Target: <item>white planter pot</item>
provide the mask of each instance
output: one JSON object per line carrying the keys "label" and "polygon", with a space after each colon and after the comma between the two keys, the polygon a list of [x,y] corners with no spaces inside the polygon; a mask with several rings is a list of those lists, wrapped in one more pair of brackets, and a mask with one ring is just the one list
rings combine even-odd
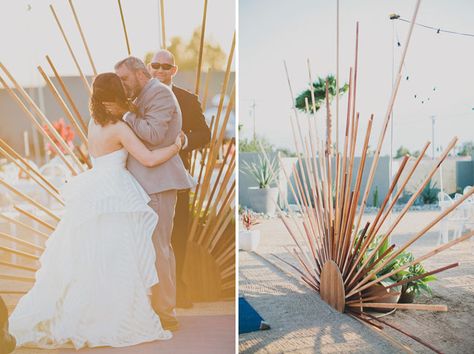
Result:
{"label": "white planter pot", "polygon": [[239,232],[239,249],[246,251],[255,251],[257,248],[259,244],[260,240],[260,231],[258,230],[243,230]]}
{"label": "white planter pot", "polygon": [[258,213],[262,213],[270,215],[274,215],[275,214],[277,198],[278,198],[278,188],[275,187],[271,188],[267,188],[249,187],[249,197],[250,205],[253,211]]}

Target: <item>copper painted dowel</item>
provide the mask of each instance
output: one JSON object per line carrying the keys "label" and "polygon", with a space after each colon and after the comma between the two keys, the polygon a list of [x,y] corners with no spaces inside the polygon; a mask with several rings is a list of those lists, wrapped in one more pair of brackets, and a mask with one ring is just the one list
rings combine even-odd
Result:
{"label": "copper painted dowel", "polygon": [[69,52],[79,73],[88,94],[91,94],[92,90],[90,85],[81,68],[72,48],[67,37],[59,19],[54,9],[53,5],[50,5],[50,9],[57,24],[63,38],[67,46]]}

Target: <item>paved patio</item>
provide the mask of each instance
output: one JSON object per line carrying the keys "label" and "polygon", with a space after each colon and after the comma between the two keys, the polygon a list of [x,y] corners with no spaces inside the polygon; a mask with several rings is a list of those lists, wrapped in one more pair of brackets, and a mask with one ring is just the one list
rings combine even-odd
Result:
{"label": "paved patio", "polygon": [[157,353],[164,354],[186,354],[190,353],[215,354],[231,354],[235,352],[235,305],[234,301],[222,301],[224,302],[202,303],[195,304],[193,308],[188,310],[178,309],[178,317],[181,327],[179,331],[175,332],[173,338],[167,341],[157,341],[125,348],[114,348],[106,347],[90,349],[82,349],[78,351],[74,349],[67,349],[47,350],[27,348],[19,348],[12,353],[17,354],[71,354],[75,353],[86,354],[153,354]]}
{"label": "paved patio", "polygon": [[[274,257],[273,254],[291,261],[285,249],[293,245],[292,241],[281,221],[277,219],[270,219],[257,226],[261,231],[262,237],[257,253],[239,251],[240,264],[239,283],[240,291],[268,323],[272,326],[271,330],[248,333],[239,336],[240,353],[399,353],[407,350],[406,344],[416,352],[431,352],[424,347],[392,330],[384,330],[391,338],[370,328],[347,315],[338,313],[323,302],[316,293],[305,286],[291,273],[289,267]],[[468,352],[474,348],[474,325],[472,321],[474,282],[474,259],[472,241],[468,241],[425,262],[426,269],[431,269],[461,260],[462,266],[438,275],[440,280],[433,284],[434,298],[420,298],[419,302],[447,304],[450,310],[446,313],[427,313],[419,311],[398,311],[393,315],[384,318],[429,342],[441,351],[455,353]],[[399,244],[420,229],[436,216],[438,212],[410,212],[395,231],[392,241]],[[438,230],[436,226],[430,233],[413,245],[410,250],[417,256],[436,246],[438,239]],[[366,215],[365,219],[373,218],[375,215]]]}

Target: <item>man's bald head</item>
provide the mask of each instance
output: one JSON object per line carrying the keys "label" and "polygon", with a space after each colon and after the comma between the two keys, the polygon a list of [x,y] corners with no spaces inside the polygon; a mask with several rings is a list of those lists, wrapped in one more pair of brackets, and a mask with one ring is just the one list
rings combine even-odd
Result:
{"label": "man's bald head", "polygon": [[152,63],[155,62],[166,63],[170,64],[175,65],[175,60],[174,56],[170,51],[163,49],[158,51],[154,54],[154,55],[151,61]]}
{"label": "man's bald head", "polygon": [[175,59],[173,54],[170,51],[162,49],[155,53],[148,67],[150,74],[154,77],[158,79],[163,83],[167,85],[171,85],[173,76],[177,73],[178,68],[175,63]]}

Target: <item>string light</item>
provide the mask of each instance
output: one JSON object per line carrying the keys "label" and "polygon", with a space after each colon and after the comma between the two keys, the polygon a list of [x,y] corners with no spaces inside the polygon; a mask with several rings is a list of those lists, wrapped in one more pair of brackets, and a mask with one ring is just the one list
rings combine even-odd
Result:
{"label": "string light", "polygon": [[[449,30],[444,30],[440,28],[426,25],[418,23],[415,23],[415,25],[429,29],[435,30],[437,34],[440,34],[441,32],[456,35],[466,36],[470,37],[474,37],[474,34],[462,32],[453,31]],[[394,14],[390,14],[390,19],[393,20],[399,20],[407,23],[411,23],[411,21],[400,17],[400,15]]]}

